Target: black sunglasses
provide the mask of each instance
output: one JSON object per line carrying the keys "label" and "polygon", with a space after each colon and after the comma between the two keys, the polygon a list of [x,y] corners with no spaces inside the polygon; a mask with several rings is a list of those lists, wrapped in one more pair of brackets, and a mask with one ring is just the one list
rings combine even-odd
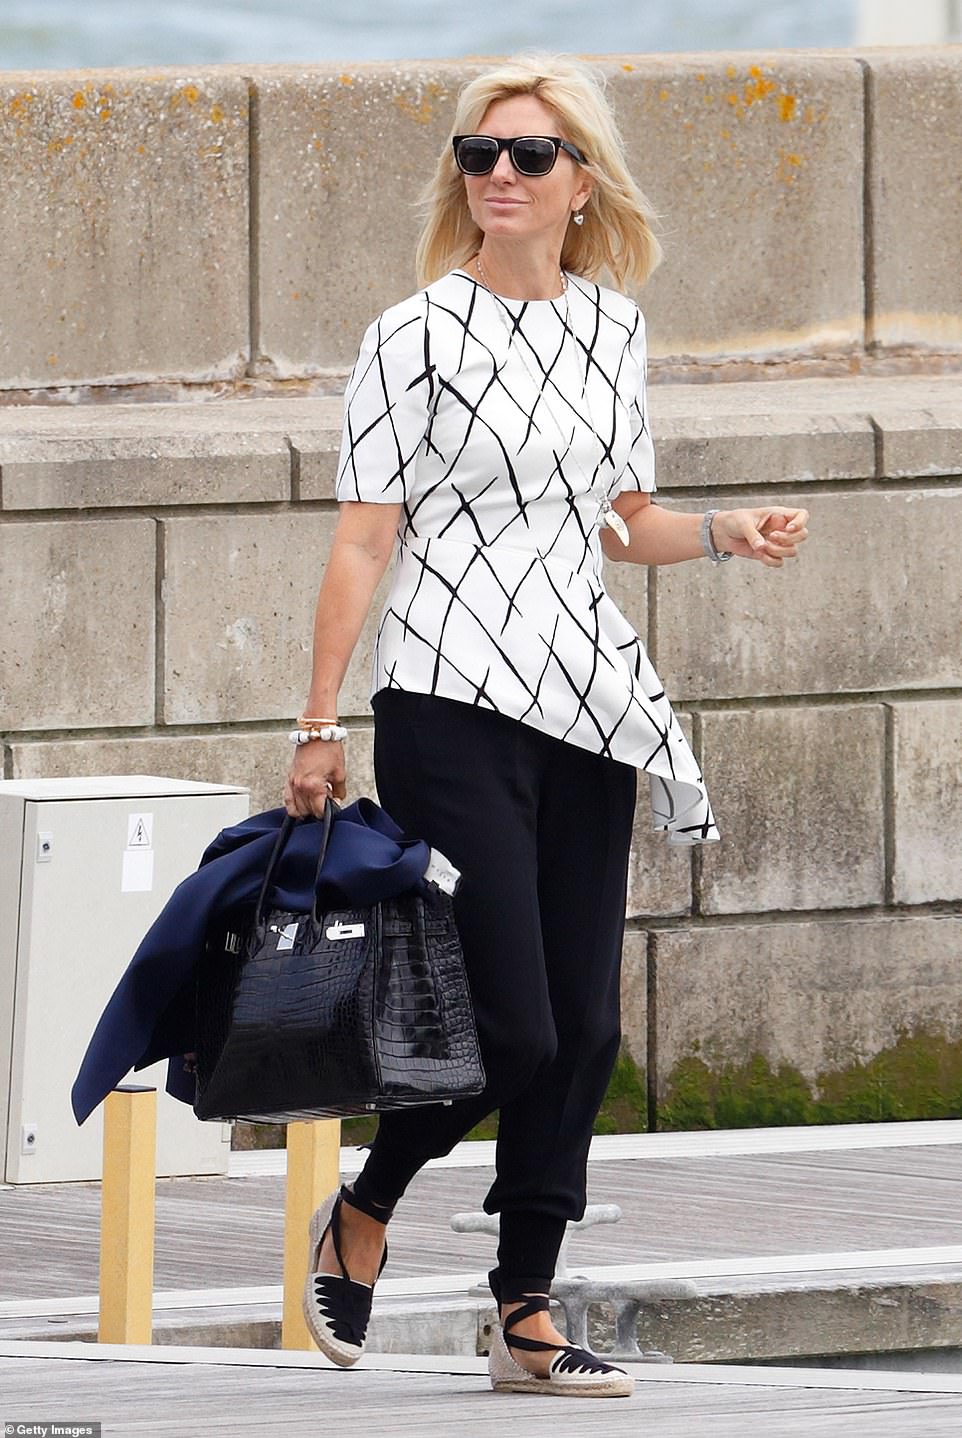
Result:
{"label": "black sunglasses", "polygon": [[580,164],[586,164],[586,158],[576,146],[558,137],[546,136],[526,136],[510,138],[499,138],[483,135],[453,136],[454,156],[459,169],[466,175],[477,176],[488,174],[494,169],[503,150],[507,149],[513,166],[518,173],[528,176],[540,176],[548,174],[554,167],[559,150],[563,149]]}

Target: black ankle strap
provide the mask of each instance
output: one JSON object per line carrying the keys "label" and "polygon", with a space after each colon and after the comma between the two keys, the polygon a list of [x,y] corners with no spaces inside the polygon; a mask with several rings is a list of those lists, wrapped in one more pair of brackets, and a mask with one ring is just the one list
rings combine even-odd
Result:
{"label": "black ankle strap", "polygon": [[537,1313],[549,1310],[550,1300],[548,1295],[535,1294],[537,1295],[526,1295],[520,1306],[515,1309],[502,1320],[502,1328],[508,1342],[508,1334],[518,1323],[532,1316]]}
{"label": "black ankle strap", "polygon": [[346,1185],[342,1185],[340,1189],[340,1199],[349,1206],[386,1225],[393,1215],[394,1209],[381,1206],[368,1201],[358,1195]]}

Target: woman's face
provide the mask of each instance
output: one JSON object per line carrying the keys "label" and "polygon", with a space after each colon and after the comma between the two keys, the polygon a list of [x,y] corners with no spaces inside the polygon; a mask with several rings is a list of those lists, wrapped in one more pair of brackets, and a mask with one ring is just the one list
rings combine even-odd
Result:
{"label": "woman's face", "polygon": [[[559,250],[573,211],[584,205],[590,191],[590,179],[581,165],[561,149],[554,166],[546,176],[522,176],[513,167],[508,150],[502,151],[493,170],[484,176],[464,176],[467,203],[473,219],[486,236],[521,239],[550,236],[558,241]],[[535,95],[518,95],[490,104],[476,133],[499,138],[539,135],[567,138],[556,114]]]}

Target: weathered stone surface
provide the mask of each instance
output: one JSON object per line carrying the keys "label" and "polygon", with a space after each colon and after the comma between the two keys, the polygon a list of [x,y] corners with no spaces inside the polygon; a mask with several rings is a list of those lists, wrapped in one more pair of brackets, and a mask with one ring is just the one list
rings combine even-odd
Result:
{"label": "weathered stone surface", "polygon": [[0,722],[8,730],[150,723],[153,719],[154,658],[155,526],[148,518],[72,524],[56,522],[12,523],[0,527]]}
{"label": "weathered stone surface", "polygon": [[248,88],[243,78],[216,69],[5,74],[0,85],[0,232],[18,241],[5,245],[0,284],[0,387],[23,388],[84,383],[132,382],[168,378],[206,380],[243,374],[248,352]]}
{"label": "weathered stone surface", "polygon": [[[667,566],[657,571],[657,668],[670,697],[674,700],[857,691],[959,684],[958,612],[962,611],[962,567],[958,562],[956,538],[962,529],[962,489],[944,487],[837,495],[789,496],[811,508],[810,539],[798,558],[777,571],[739,558],[717,568],[704,561]],[[740,502],[750,507],[767,501],[748,495]]]}
{"label": "weathered stone surface", "polygon": [[[862,333],[862,78],[857,62],[839,57],[737,55],[604,61],[634,173],[669,222],[668,261],[644,291],[653,355],[726,356],[845,347],[860,341]],[[415,200],[447,139],[457,90],[479,67],[464,63],[416,63],[297,71],[267,68],[257,71],[260,313],[259,367],[267,372],[295,376],[353,364],[363,329],[377,313],[415,288],[413,257],[418,228]],[[378,162],[387,141],[395,161],[389,173]],[[737,237],[720,262],[719,233]],[[370,186],[371,164],[377,166],[378,185]]]}
{"label": "weathered stone surface", "polygon": [[807,481],[871,477],[875,472],[875,436],[870,422],[866,416],[807,415],[796,413],[720,415],[713,405],[709,413],[664,420],[654,430],[656,445],[656,476],[659,489],[698,486],[710,489],[722,485],[801,484]]}
{"label": "weathered stone surface", "polygon": [[255,72],[259,143],[257,153],[259,314],[260,330],[256,367],[269,374],[301,375],[353,364],[364,329],[380,310],[416,289],[414,253],[419,227],[415,201],[448,136],[457,88],[477,68],[457,61],[336,67],[320,66],[305,70],[267,66]]}
{"label": "weathered stone surface", "polygon": [[[637,777],[637,798],[628,875],[627,914],[629,919],[683,914],[690,911],[692,892],[692,849],[686,846],[671,844],[662,830],[653,830],[650,797],[650,781],[645,773],[639,769]],[[692,739],[692,715],[676,713],[677,718],[690,743]]]}
{"label": "weathered stone surface", "polygon": [[895,821],[894,867],[894,900],[900,904],[962,899],[962,700],[937,700],[926,702],[893,704],[894,730],[894,799]]}
{"label": "weathered stone surface", "polygon": [[962,349],[962,284],[960,280],[959,232],[962,227],[962,151],[957,140],[962,129],[962,54],[956,46],[934,50],[874,50],[868,55],[869,85],[870,169],[868,179],[872,218],[871,238],[873,246],[868,340],[882,346],[931,346],[939,350]]}
{"label": "weathered stone surface", "polygon": [[[649,384],[648,397],[656,440],[665,421],[686,421],[696,426],[714,418],[725,420],[746,416],[801,429],[805,424],[841,423],[847,431],[856,432],[863,418],[894,410],[944,412],[957,413],[959,406],[959,378],[955,373],[881,374],[847,374],[843,377],[809,377],[802,379],[733,380],[709,385],[695,380],[683,382],[666,378],[672,371],[664,370],[662,380]],[[4,420],[0,410],[0,428]]]}
{"label": "weathered stone surface", "polygon": [[723,842],[701,850],[701,907],[705,913],[745,913],[811,908],[839,909],[884,901],[884,712],[880,704],[707,712],[701,716],[702,764]]}
{"label": "weathered stone surface", "polygon": [[283,500],[291,497],[291,451],[283,436],[252,432],[211,434],[186,431],[176,434],[163,434],[146,438],[122,436],[91,438],[76,436],[0,440],[4,509],[21,510],[152,504],[219,503]]}
{"label": "weathered stone surface", "polygon": [[625,935],[622,957],[621,986],[620,994],[623,1047],[638,1066],[645,1070],[648,1060],[647,1021],[647,956],[648,936],[645,931],[629,930]]}
{"label": "weathered stone surface", "polygon": [[[164,735],[57,742],[14,742],[10,745],[12,778],[27,778],[142,773],[207,782],[242,785],[251,789],[251,814],[282,805],[284,781],[290,765],[292,750],[285,727],[270,731],[249,732],[227,729],[212,735]],[[373,730],[366,726],[352,727],[346,750],[348,769],[348,801],[363,796],[375,797],[371,757]]]}
{"label": "weathered stone surface", "polygon": [[[215,723],[219,721],[292,718],[301,712],[310,681],[314,610],[336,516],[329,512],[285,512],[268,515],[173,519],[164,522],[166,557],[164,614],[165,676],[164,715],[166,723]],[[380,605],[376,599],[341,692],[341,716],[366,714],[373,642]]]}
{"label": "weathered stone surface", "polygon": [[[941,475],[962,475],[962,405],[937,404],[931,408],[919,411],[883,407],[875,411],[874,418],[880,434],[881,460],[881,476],[888,479],[900,479]],[[956,376],[956,385],[962,394],[962,382]]]}
{"label": "weathered stone surface", "polygon": [[631,170],[661,215],[666,260],[643,291],[641,302],[648,318],[651,356],[731,357],[844,348],[862,342],[862,77],[855,59],[780,53],[648,57],[608,65],[614,104],[626,139]]}
{"label": "weathered stone surface", "polygon": [[656,937],[658,1095],[669,1093],[678,1064],[697,1057],[713,1071],[761,1057],[772,1067],[789,1064],[809,1081],[871,1059],[897,1043],[902,1036],[918,1032],[957,1040],[962,1034],[962,988],[958,960],[962,938],[962,917],[949,916],[733,925],[659,932]]}
{"label": "weathered stone surface", "polygon": [[320,499],[334,499],[340,443],[340,427],[324,433],[291,434],[290,442],[298,468],[298,496],[301,500]]}
{"label": "weathered stone surface", "polygon": [[646,568],[634,564],[606,561],[604,565],[604,581],[607,591],[646,646],[649,639],[648,612],[648,594],[649,572]]}

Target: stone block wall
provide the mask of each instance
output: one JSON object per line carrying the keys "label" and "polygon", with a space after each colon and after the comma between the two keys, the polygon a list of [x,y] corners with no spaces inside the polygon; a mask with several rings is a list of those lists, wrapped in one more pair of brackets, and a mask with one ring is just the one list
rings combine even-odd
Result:
{"label": "stone block wall", "polygon": [[[336,389],[370,318],[412,289],[419,192],[449,131],[457,90],[484,62],[429,62],[387,65],[215,67],[190,70],[4,73],[0,82],[0,226],[10,242],[0,255],[0,398],[58,394],[63,399],[126,386],[196,386],[210,393],[294,383]],[[951,48],[613,57],[602,61],[634,171],[656,208],[667,258],[644,292],[654,369],[831,365],[837,371],[899,361],[956,362],[962,353],[962,287],[959,280],[962,54]]]}
{"label": "stone block wall", "polygon": [[[651,409],[661,504],[689,509],[796,500],[812,510],[812,539],[801,561],[778,574],[747,563],[609,568],[609,588],[644,638],[707,775],[724,842],[682,853],[652,834],[643,777],[630,876],[624,976],[625,1050],[647,1079],[650,1122],[676,1126],[962,1115],[962,571],[957,558],[962,522],[962,274],[957,260],[959,149],[950,135],[962,58],[952,51],[632,58],[605,61],[639,177],[665,216],[668,259],[643,295],[652,345]],[[333,486],[344,374],[368,318],[411,288],[415,191],[448,127],[455,88],[469,65],[130,73],[3,77],[0,87],[0,202],[6,233],[31,236],[0,254],[0,755],[4,777],[144,772],[250,785],[254,809],[278,805],[290,752],[285,737],[309,682],[311,618],[335,517]],[[373,792],[368,681],[375,623],[371,616],[344,689],[353,794]]]}
{"label": "stone block wall", "polygon": [[[715,847],[679,852],[651,831],[646,782],[642,777],[630,878],[624,990],[625,1050],[648,1077],[651,1122],[677,1126],[962,1114],[962,643],[962,569],[954,560],[962,519],[962,404],[951,376],[652,386],[660,503],[690,509],[795,499],[811,509],[812,538],[800,561],[779,573],[738,561],[717,569],[702,561],[649,571],[610,565],[608,586],[646,641],[707,775],[724,841]],[[303,397],[211,403],[0,409],[0,739],[5,777],[102,773],[155,773],[250,785],[255,809],[278,805],[290,753],[285,736],[309,683],[311,618],[335,516],[332,482],[341,401]],[[371,615],[344,689],[353,795],[374,792],[367,693],[375,620]]]}

